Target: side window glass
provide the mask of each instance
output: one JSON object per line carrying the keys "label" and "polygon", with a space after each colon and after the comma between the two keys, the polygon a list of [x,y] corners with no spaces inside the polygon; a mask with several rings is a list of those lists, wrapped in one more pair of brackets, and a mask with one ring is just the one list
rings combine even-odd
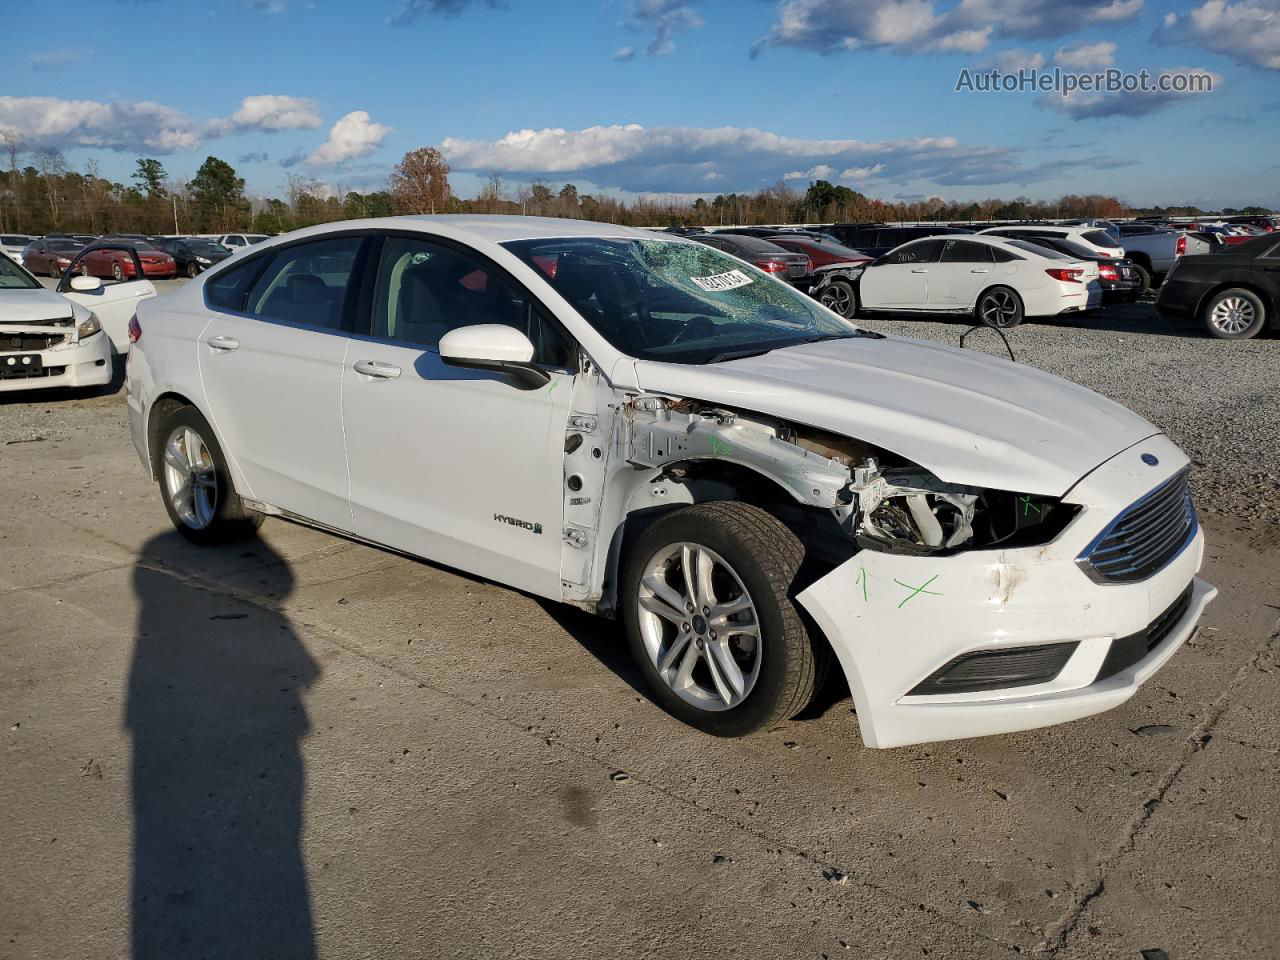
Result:
{"label": "side window glass", "polygon": [[946,240],[944,246],[941,257],[941,262],[964,263],[981,263],[990,262],[987,251],[989,248],[984,245],[966,241]]}
{"label": "side window glass", "polygon": [[250,292],[246,312],[262,317],[327,329],[341,329],[348,286],[362,239],[358,237],[339,237],[286,247],[278,252]]}
{"label": "side window glass", "polygon": [[262,257],[255,257],[227,270],[220,271],[205,282],[204,289],[206,301],[210,306],[238,312],[243,311],[245,299],[248,289],[263,264]]}
{"label": "side window glass", "polygon": [[416,238],[388,237],[383,246],[374,294],[372,336],[416,346],[436,347],[446,332],[465,326],[494,322],[517,328],[526,334],[534,345],[534,362],[569,367],[573,353],[571,343],[559,326],[487,264],[451,247]]}

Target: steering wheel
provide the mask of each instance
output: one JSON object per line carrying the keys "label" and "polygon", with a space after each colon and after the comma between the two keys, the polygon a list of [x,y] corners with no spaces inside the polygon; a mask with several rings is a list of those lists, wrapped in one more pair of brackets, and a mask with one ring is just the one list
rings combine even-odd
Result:
{"label": "steering wheel", "polygon": [[711,319],[703,315],[699,315],[690,319],[679,333],[670,341],[670,346],[692,340],[713,336],[715,332],[715,324]]}

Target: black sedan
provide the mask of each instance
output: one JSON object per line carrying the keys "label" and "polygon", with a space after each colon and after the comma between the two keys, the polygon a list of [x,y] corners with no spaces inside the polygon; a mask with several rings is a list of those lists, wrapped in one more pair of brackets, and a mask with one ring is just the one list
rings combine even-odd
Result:
{"label": "black sedan", "polygon": [[1280,328],[1280,236],[1266,234],[1211,254],[1182,256],[1165,278],[1156,302],[1157,310],[1166,317],[1199,320],[1204,323],[1210,335],[1218,339],[1239,340],[1253,338],[1266,327]]}
{"label": "black sedan", "polygon": [[175,259],[179,274],[194,278],[204,270],[232,255],[232,250],[212,240],[193,237],[158,237],[152,239],[152,243]]}
{"label": "black sedan", "polygon": [[688,238],[728,253],[754,265],[759,269],[806,291],[813,283],[813,266],[809,256],[792,252],[769,241],[750,236],[718,232],[714,234],[693,235]]}
{"label": "black sedan", "polygon": [[1020,238],[1030,243],[1065,254],[1079,260],[1096,262],[1099,272],[1099,282],[1103,295],[1102,300],[1103,304],[1130,303],[1137,301],[1145,285],[1129,259],[1110,257],[1100,254],[1094,250],[1065,237],[1038,237],[1026,236]]}

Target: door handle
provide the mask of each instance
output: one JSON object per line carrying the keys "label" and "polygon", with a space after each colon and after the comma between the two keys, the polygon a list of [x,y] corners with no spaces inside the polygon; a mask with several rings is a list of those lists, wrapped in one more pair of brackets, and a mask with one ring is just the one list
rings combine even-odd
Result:
{"label": "door handle", "polygon": [[990,273],[990,268],[973,268],[970,272],[974,274],[985,274]]}
{"label": "door handle", "polygon": [[927,268],[913,268],[910,272],[918,274],[923,274],[928,272]]}
{"label": "door handle", "polygon": [[239,348],[239,341],[233,337],[219,335],[211,337],[205,342],[216,352],[231,352]]}
{"label": "door handle", "polygon": [[353,368],[357,373],[367,376],[380,379],[397,379],[401,374],[401,368],[393,364],[377,361],[370,361],[366,360],[354,363]]}

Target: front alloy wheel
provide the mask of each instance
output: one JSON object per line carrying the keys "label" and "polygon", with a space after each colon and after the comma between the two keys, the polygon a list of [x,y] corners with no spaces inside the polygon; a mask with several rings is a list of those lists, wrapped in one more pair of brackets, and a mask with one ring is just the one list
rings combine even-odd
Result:
{"label": "front alloy wheel", "polygon": [[125,276],[123,268],[119,262],[117,262],[112,264],[112,277],[118,282],[123,282]]}
{"label": "front alloy wheel", "polygon": [[717,736],[741,736],[768,728],[801,712],[822,684],[831,656],[823,637],[811,638],[792,600],[806,550],[794,533],[772,514],[744,502],[716,501],[676,509],[649,523],[629,546],[618,599],[631,651],[655,702],[687,724]]}
{"label": "front alloy wheel", "polygon": [[640,585],[638,618],[645,649],[659,678],[682,700],[701,710],[726,710],[743,702],[755,686],[761,663],[760,626],[754,603],[734,568],[715,551],[695,543],[682,542],[664,546],[646,562]]}
{"label": "front alloy wheel", "polygon": [[819,293],[819,302],[842,317],[848,319],[854,316],[856,309],[856,296],[852,285],[845,281],[835,279]]}

